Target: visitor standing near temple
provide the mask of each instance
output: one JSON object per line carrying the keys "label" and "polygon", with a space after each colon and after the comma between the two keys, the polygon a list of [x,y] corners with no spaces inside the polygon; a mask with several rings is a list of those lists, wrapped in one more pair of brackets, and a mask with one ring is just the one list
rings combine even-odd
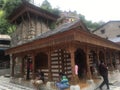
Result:
{"label": "visitor standing near temple", "polygon": [[103,81],[100,86],[99,85],[100,90],[104,90],[102,89],[103,85],[105,85],[106,83],[107,89],[108,90],[110,90],[109,86],[108,73],[108,69],[106,65],[105,65],[103,61],[100,61],[99,70],[100,75],[103,77]]}

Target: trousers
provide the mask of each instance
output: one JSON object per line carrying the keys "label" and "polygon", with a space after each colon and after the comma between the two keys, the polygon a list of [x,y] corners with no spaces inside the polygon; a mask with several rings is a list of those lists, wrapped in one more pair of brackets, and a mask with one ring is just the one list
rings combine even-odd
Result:
{"label": "trousers", "polygon": [[101,76],[103,77],[103,81],[100,86],[100,88],[104,87],[102,86],[106,84],[108,90],[109,88],[109,83],[108,76]]}

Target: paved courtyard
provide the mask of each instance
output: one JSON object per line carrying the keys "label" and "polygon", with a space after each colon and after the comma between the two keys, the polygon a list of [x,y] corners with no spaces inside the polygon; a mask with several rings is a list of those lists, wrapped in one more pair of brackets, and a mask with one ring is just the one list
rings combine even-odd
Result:
{"label": "paved courtyard", "polygon": [[[120,72],[119,71],[115,71],[115,73],[114,71],[112,75],[109,75],[110,88],[110,90],[120,90]],[[106,87],[106,85],[104,85],[103,88],[103,90],[107,90]],[[101,89],[97,89],[95,90],[99,90]]]}
{"label": "paved courtyard", "polygon": [[23,86],[12,83],[9,82],[9,78],[0,77],[0,90],[34,90],[34,89]]}
{"label": "paved courtyard", "polygon": [[[6,78],[2,76],[0,76],[0,90],[35,90],[35,89],[27,87],[12,83],[10,83],[10,79],[8,78]],[[113,72],[115,73],[110,76],[109,75],[110,84],[111,82],[110,86],[110,90],[120,90],[120,72],[116,71],[118,72]],[[96,87],[94,83],[94,87],[93,85],[92,88],[80,89],[81,90],[95,90],[94,88]],[[41,86],[42,89],[40,90],[48,90],[48,88],[42,87]],[[103,90],[107,90],[105,85],[103,88]],[[99,88],[97,89],[96,90],[101,90]],[[50,87],[49,90],[51,90]]]}

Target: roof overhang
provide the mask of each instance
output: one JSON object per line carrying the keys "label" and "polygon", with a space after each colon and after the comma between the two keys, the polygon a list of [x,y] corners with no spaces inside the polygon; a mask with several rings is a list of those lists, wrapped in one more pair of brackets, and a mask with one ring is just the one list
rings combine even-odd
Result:
{"label": "roof overhang", "polygon": [[68,27],[65,29],[66,28],[62,29],[61,29],[57,31],[54,32],[58,32],[53,34],[47,33],[49,34],[50,34],[50,35],[38,38],[30,42],[14,47],[10,48],[11,49],[6,50],[6,54],[15,54],[24,52],[28,52],[34,50],[36,50],[48,47],[55,47],[57,45],[66,45],[67,47],[66,43],[77,42],[84,43],[92,45],[94,45],[107,48],[118,50],[120,50],[120,45],[117,44],[106,39],[100,37],[87,31],[85,26],[82,22],[81,24],[81,21],[78,21],[72,24]]}
{"label": "roof overhang", "polygon": [[28,12],[33,14],[39,17],[41,17],[49,20],[56,21],[57,19],[58,17],[59,19],[59,16],[45,10],[41,8],[31,4],[27,2],[22,3],[18,8],[17,8],[12,12],[8,18],[11,23],[18,19],[19,17],[25,13],[29,13]]}
{"label": "roof overhang", "polygon": [[62,43],[65,44],[68,42],[74,42],[76,41],[81,43],[85,43],[98,46],[104,47],[117,50],[120,50],[120,45],[117,44],[105,39],[95,35],[87,32],[87,31],[80,30],[76,28],[77,29],[72,29],[68,31],[62,32],[63,33],[53,35],[46,38],[39,39],[25,44],[17,46],[18,47],[9,48],[11,49],[6,50],[6,54],[13,54],[20,53],[32,50],[36,50],[41,48],[50,47],[52,46],[53,47],[56,45],[58,45]]}

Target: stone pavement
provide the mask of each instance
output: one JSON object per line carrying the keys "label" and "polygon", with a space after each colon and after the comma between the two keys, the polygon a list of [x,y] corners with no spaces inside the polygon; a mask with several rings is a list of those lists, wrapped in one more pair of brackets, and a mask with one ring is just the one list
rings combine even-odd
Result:
{"label": "stone pavement", "polygon": [[[117,70],[115,71],[110,74],[109,75],[109,80],[110,86],[110,90],[120,90],[120,74],[119,70]],[[103,90],[107,90],[106,87],[106,85],[104,85],[103,88]],[[98,83],[100,84],[96,86],[99,86],[102,81],[102,80]],[[94,89],[97,90],[101,90],[99,89]]]}
{"label": "stone pavement", "polygon": [[[15,84],[10,82],[10,78],[6,78],[2,76],[0,76],[0,90],[35,90],[35,89],[27,87],[23,85]],[[120,72],[117,70],[115,71],[110,74],[109,75],[110,86],[110,90],[120,90]],[[89,87],[83,88],[79,90],[95,90],[96,87],[97,87],[101,84],[102,80],[102,79],[97,83],[93,83],[95,82],[90,83]],[[42,86],[40,90],[54,90],[50,88],[49,87],[49,82],[48,85],[44,86]],[[103,88],[103,90],[107,90],[105,85]],[[101,89],[96,89],[96,90],[100,90]],[[56,90],[58,89],[53,89]]]}
{"label": "stone pavement", "polygon": [[34,89],[23,86],[12,83],[9,82],[10,79],[9,78],[5,78],[1,76],[0,79],[0,90],[34,90]]}

